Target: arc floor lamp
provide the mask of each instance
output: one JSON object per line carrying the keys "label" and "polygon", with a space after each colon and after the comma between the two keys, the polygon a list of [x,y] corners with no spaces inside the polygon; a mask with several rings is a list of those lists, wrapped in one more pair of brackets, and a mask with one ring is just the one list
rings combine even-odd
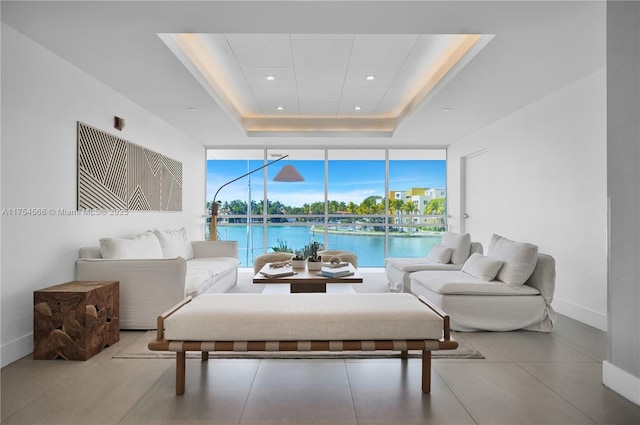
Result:
{"label": "arc floor lamp", "polygon": [[[209,236],[209,240],[217,240],[217,221],[219,209],[219,205],[216,200],[217,196],[221,189],[232,183],[269,166],[288,157],[290,155],[285,155],[246,173],[225,183],[215,192],[211,206],[211,217],[209,229],[210,233]],[[273,181],[282,182],[297,182],[304,181],[304,179],[298,171],[291,165],[284,165],[282,168],[273,179]]]}

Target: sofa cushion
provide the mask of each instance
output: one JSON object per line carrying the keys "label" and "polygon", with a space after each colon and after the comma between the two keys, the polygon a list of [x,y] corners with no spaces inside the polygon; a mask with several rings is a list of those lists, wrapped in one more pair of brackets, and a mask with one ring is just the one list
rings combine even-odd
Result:
{"label": "sofa cushion", "polygon": [[503,264],[503,260],[488,257],[474,252],[464,264],[461,271],[479,279],[487,281],[494,280],[500,269]]}
{"label": "sofa cushion", "polygon": [[461,271],[423,271],[411,273],[411,286],[418,284],[434,292],[444,295],[503,295],[505,296],[538,295],[540,291],[527,285],[522,285],[518,287],[512,287],[498,280],[489,281],[478,279],[468,274]]}
{"label": "sofa cushion", "polygon": [[438,263],[445,264],[449,263],[451,258],[452,250],[451,248],[443,246],[438,244],[433,246],[429,253],[428,258]]}
{"label": "sofa cushion", "polygon": [[185,286],[184,290],[185,296],[195,296],[207,290],[213,281],[213,277],[205,272],[193,272],[187,274],[185,278]]}
{"label": "sofa cushion", "polygon": [[80,250],[80,258],[85,259],[98,259],[103,258],[101,248],[98,244],[98,246],[93,246],[81,247]]}
{"label": "sofa cushion", "polygon": [[240,261],[236,258],[230,257],[205,257],[201,258],[195,258],[187,261],[187,274],[194,272],[205,272],[212,276],[225,272],[238,266]]}
{"label": "sofa cushion", "polygon": [[152,232],[157,236],[163,251],[164,258],[172,258],[181,257],[188,261],[194,257],[193,249],[191,243],[188,239],[185,227],[178,229],[161,231],[156,229]]}
{"label": "sofa cushion", "polygon": [[185,282],[185,294],[189,295],[191,294],[204,292],[213,281],[214,277],[231,271],[239,265],[239,259],[231,257],[206,257],[202,258],[194,258],[186,262],[187,268]]}
{"label": "sofa cushion", "polygon": [[109,259],[163,259],[163,253],[159,240],[153,232],[149,231],[131,238],[104,238],[100,239],[100,243],[102,258]]}
{"label": "sofa cushion", "polygon": [[518,286],[523,284],[529,279],[535,268],[537,260],[538,246],[528,243],[518,242],[493,234],[488,249],[488,256],[504,261],[504,263],[497,275],[497,279],[512,286]]}
{"label": "sofa cushion", "polygon": [[202,341],[257,341],[364,340],[386,340],[441,339],[443,323],[439,316],[409,294],[368,293],[355,295],[347,294],[238,294],[204,294],[195,298],[191,302],[165,319],[165,339]]}
{"label": "sofa cushion", "polygon": [[426,270],[460,270],[461,266],[449,263],[447,264],[438,263],[427,258],[385,258],[385,267],[391,267],[404,272],[412,272]]}
{"label": "sofa cushion", "polygon": [[442,238],[441,244],[444,246],[452,249],[451,258],[450,263],[462,265],[468,258],[470,253],[471,243],[470,234],[466,233],[462,234],[458,234],[451,232],[445,232]]}

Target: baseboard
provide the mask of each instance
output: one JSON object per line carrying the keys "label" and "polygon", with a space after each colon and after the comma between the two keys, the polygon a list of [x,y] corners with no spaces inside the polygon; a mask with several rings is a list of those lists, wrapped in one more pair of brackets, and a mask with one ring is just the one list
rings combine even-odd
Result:
{"label": "baseboard", "polygon": [[602,379],[604,385],[626,398],[638,405],[640,405],[640,378],[637,377],[617,367],[606,361],[603,361],[603,375]]}
{"label": "baseboard", "polygon": [[33,334],[29,332],[29,334],[9,342],[1,347],[0,352],[0,367],[4,367],[9,364],[33,352]]}
{"label": "baseboard", "polygon": [[553,299],[552,305],[555,311],[559,313],[589,325],[606,332],[607,330],[607,318],[606,314],[600,313],[569,302],[557,299]]}

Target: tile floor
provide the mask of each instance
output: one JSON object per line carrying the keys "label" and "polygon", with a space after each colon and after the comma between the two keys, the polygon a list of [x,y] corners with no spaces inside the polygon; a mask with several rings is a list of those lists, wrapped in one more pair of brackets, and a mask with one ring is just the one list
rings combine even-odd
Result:
{"label": "tile floor", "polygon": [[[175,396],[174,360],[111,359],[113,353],[139,336],[139,332],[121,331],[121,341],[86,362],[34,361],[28,356],[1,369],[1,424],[83,424],[323,424],[612,424],[629,425],[640,424],[640,407],[601,385],[602,363],[606,354],[606,334],[567,317],[559,316],[554,332],[465,333],[457,335],[481,351],[486,358],[471,360],[433,360],[431,395],[423,395],[420,390],[421,366],[419,359],[252,360],[246,359],[201,361],[187,360],[186,394]],[[383,275],[365,275],[365,284],[357,289],[361,292],[384,290]],[[242,275],[238,291],[256,290],[249,284],[248,275]]]}

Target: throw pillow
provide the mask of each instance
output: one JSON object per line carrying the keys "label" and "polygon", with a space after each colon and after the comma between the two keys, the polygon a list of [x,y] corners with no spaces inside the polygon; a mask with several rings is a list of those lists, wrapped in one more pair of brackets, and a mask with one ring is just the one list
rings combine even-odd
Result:
{"label": "throw pillow", "polygon": [[503,264],[503,260],[488,257],[474,252],[464,264],[461,271],[482,280],[490,281],[495,279],[495,278]]}
{"label": "throw pillow", "polygon": [[193,249],[191,243],[188,239],[185,228],[178,229],[161,231],[156,229],[153,232],[159,240],[162,250],[164,258],[174,258],[181,257],[188,261],[194,257]]}
{"label": "throw pillow", "polygon": [[438,263],[446,264],[450,262],[452,250],[451,248],[445,247],[442,245],[434,245],[429,253],[428,258]]}
{"label": "throw pillow", "polygon": [[519,286],[525,283],[534,271],[537,261],[538,246],[528,243],[518,242],[493,234],[488,249],[488,256],[505,261],[496,278],[511,286]]}
{"label": "throw pillow", "polygon": [[100,239],[100,244],[102,257],[106,259],[163,259],[162,249],[158,239],[153,232],[149,231],[131,238],[104,238]]}
{"label": "throw pillow", "polygon": [[450,263],[462,265],[468,258],[470,253],[471,241],[470,234],[467,233],[463,234],[458,234],[451,232],[445,232],[442,238],[441,244],[444,246],[452,249],[451,258]]}

